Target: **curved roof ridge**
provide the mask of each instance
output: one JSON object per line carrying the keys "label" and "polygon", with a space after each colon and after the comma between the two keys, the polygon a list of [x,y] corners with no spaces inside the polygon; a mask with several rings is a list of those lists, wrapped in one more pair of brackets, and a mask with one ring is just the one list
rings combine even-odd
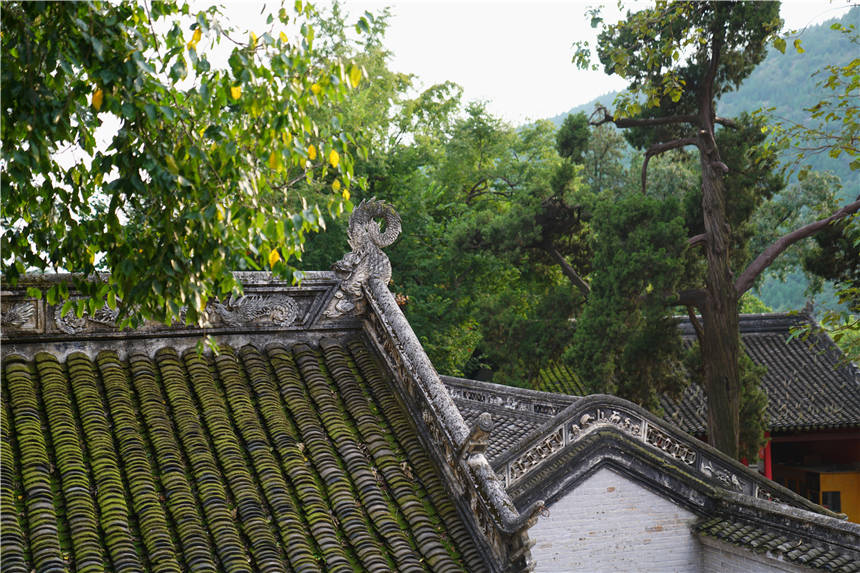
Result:
{"label": "curved roof ridge", "polygon": [[[780,503],[833,517],[842,516],[824,508],[775,483],[705,443],[690,436],[680,429],[633,403],[614,396],[597,394],[581,398],[556,416],[529,434],[516,446],[494,459],[494,466],[515,499],[524,498],[523,490],[531,486],[517,486],[527,477],[562,456],[563,450],[573,450],[578,442],[596,430],[607,429],[620,433],[633,455],[640,455],[645,452],[679,468],[700,482],[722,490]],[[553,468],[558,475],[560,468]]]}

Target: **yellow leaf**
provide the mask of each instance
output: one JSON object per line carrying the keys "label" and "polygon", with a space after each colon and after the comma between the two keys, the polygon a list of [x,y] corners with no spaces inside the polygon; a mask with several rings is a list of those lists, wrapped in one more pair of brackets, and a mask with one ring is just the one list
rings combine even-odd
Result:
{"label": "yellow leaf", "polygon": [[187,44],[187,49],[196,49],[197,44],[201,40],[202,36],[202,30],[198,27],[194,32],[191,40]]}
{"label": "yellow leaf", "polygon": [[274,266],[277,262],[281,260],[280,253],[276,250],[278,249],[273,249],[269,254],[268,259],[270,266]]}
{"label": "yellow leaf", "polygon": [[350,193],[348,189],[344,189],[342,195],[343,199],[347,201],[350,199]]}
{"label": "yellow leaf", "polygon": [[92,104],[96,111],[99,111],[102,105],[104,95],[102,89],[98,88],[92,95]]}
{"label": "yellow leaf", "polygon": [[333,191],[338,192],[341,188],[341,184],[339,180],[335,179],[332,183],[331,188],[332,186]]}
{"label": "yellow leaf", "polygon": [[257,37],[255,33],[254,32],[250,32],[250,49],[255,49],[257,42]]}
{"label": "yellow leaf", "polygon": [[224,213],[223,209],[220,205],[216,205],[216,217],[218,221],[223,221],[224,217]]}
{"label": "yellow leaf", "polygon": [[242,91],[241,86],[231,86],[230,91],[231,96],[234,100],[238,100],[241,96]]}
{"label": "yellow leaf", "polygon": [[312,84],[310,89],[314,95],[318,95],[321,91],[321,86],[317,83],[313,83],[315,84]]}
{"label": "yellow leaf", "polygon": [[349,72],[349,76],[350,82],[353,88],[355,88],[359,85],[362,75],[360,68],[354,64],[353,64]]}
{"label": "yellow leaf", "polygon": [[281,41],[286,44],[287,42],[288,44],[288,37],[283,33],[285,32],[280,32],[280,34],[279,36]]}
{"label": "yellow leaf", "polygon": [[303,157],[300,157],[299,160],[299,164],[303,169],[306,167],[307,159]]}
{"label": "yellow leaf", "polygon": [[282,140],[285,145],[289,145],[292,140],[292,136],[290,132],[289,131],[285,131],[283,132],[282,133]]}
{"label": "yellow leaf", "polygon": [[315,160],[317,156],[317,151],[314,145],[310,145],[307,149],[307,153],[308,157],[311,161]]}
{"label": "yellow leaf", "polygon": [[274,151],[272,151],[268,159],[268,165],[271,169],[275,170],[279,170],[281,163],[279,155]]}
{"label": "yellow leaf", "polygon": [[329,161],[330,163],[333,168],[337,168],[339,164],[339,160],[340,160],[338,152],[336,150],[332,149],[329,154]]}

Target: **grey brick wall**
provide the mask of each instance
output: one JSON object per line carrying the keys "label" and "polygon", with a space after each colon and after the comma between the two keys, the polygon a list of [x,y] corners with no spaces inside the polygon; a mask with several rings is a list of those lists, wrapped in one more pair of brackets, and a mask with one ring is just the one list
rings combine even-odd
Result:
{"label": "grey brick wall", "polygon": [[566,496],[551,506],[549,517],[542,517],[528,533],[536,542],[531,552],[539,572],[610,572],[631,571],[660,573],[702,571],[702,545],[691,532],[691,525],[698,520],[697,516],[609,469],[601,469]]}

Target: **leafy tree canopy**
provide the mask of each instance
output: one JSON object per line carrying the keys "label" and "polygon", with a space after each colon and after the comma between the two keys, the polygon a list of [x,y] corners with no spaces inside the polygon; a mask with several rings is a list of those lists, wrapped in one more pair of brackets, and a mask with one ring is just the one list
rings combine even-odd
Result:
{"label": "leafy tree canopy", "polygon": [[[75,285],[86,298],[65,302],[64,311],[93,312],[104,304],[118,309],[125,324],[135,324],[144,316],[168,322],[181,318],[196,322],[208,298],[240,290],[231,270],[268,268],[287,275],[307,233],[325,227],[324,210],[335,213],[348,208],[355,153],[362,153],[338,109],[361,83],[365,74],[358,62],[338,60],[331,38],[344,40],[342,21],[318,34],[320,18],[312,6],[301,3],[268,16],[266,28],[241,36],[225,25],[216,7],[193,13],[187,2],[174,0],[162,2],[2,3],[2,70],[2,244],[4,280],[14,285],[24,272],[65,270],[76,273]],[[232,46],[226,68],[212,65],[213,53],[223,44]],[[67,285],[54,285],[44,292],[51,304],[68,296]],[[100,145],[97,130],[116,125],[106,145]],[[315,190],[322,206],[307,203],[303,197]],[[86,277],[110,270],[107,279],[88,283]],[[369,32],[371,19],[360,19],[357,28]],[[61,153],[71,147],[75,160]]]}

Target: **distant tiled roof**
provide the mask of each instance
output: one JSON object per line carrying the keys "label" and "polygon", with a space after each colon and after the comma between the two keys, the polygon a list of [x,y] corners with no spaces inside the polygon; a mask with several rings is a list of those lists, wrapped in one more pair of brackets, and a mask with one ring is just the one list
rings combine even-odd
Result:
{"label": "distant tiled roof", "polygon": [[[808,338],[792,337],[791,329],[795,327],[815,325],[808,316],[800,314],[762,314],[758,315],[740,315],[740,328],[743,345],[754,362],[767,368],[761,384],[768,396],[767,418],[769,431],[783,431],[853,427],[860,426],[860,376],[856,367],[845,362],[841,353],[829,337],[814,328]],[[695,384],[687,388],[679,403],[664,397],[661,401],[667,418],[689,432],[700,433],[705,432],[707,412],[704,394],[699,385]],[[688,319],[681,319],[680,326],[684,337],[690,340],[695,336]]]}
{"label": "distant tiled roof", "polygon": [[150,354],[134,353],[124,359],[115,351],[103,351],[93,358],[76,351],[64,358],[42,351],[30,359],[10,354],[3,363],[2,460],[2,571],[93,570],[230,571],[327,570],[482,570],[479,552],[406,414],[391,392],[390,380],[361,339],[327,339],[316,345],[222,347],[218,357],[178,351],[168,344]]}
{"label": "distant tiled roof", "polygon": [[459,410],[468,424],[473,425],[481,413],[486,412],[491,414],[495,423],[494,428],[489,438],[489,443],[486,454],[490,461],[518,443],[530,432],[540,426],[573,402],[575,398],[559,394],[511,387],[447,376],[441,376]]}
{"label": "distant tiled roof", "polygon": [[587,394],[586,390],[578,376],[571,370],[563,364],[554,363],[540,370],[539,377],[531,382],[536,390],[579,396]]}
{"label": "distant tiled roof", "polygon": [[796,564],[815,569],[840,573],[855,573],[860,571],[860,548],[855,548],[854,552],[848,551],[812,541],[808,538],[799,536],[796,531],[782,531],[730,517],[715,517],[701,522],[695,528],[700,534]]}

